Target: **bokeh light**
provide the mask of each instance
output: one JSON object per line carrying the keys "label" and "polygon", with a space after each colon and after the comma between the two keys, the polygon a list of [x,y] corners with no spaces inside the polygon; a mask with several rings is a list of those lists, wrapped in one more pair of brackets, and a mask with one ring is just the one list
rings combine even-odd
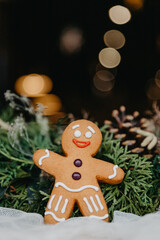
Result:
{"label": "bokeh light", "polygon": [[156,73],[155,77],[155,81],[156,85],[160,88],[160,68]]}
{"label": "bokeh light", "polygon": [[77,27],[66,27],[62,32],[60,38],[60,50],[64,53],[69,55],[80,51],[84,41],[83,39],[83,35],[82,30]]}
{"label": "bokeh light", "polygon": [[65,117],[66,115],[66,113],[62,112],[54,112],[53,115],[48,116],[49,122],[53,124],[57,123],[58,120]]}
{"label": "bokeh light", "polygon": [[24,75],[20,77],[16,80],[14,88],[15,88],[15,90],[19,95],[24,96],[25,96],[25,92],[23,88],[23,82],[24,78],[28,75]]}
{"label": "bokeh light", "polygon": [[61,110],[62,106],[62,105],[61,101],[59,97],[53,94],[46,94],[40,97],[33,98],[33,105],[35,108],[36,109],[37,104],[40,104],[44,106],[44,108],[43,115],[49,116],[50,115],[54,115]]}
{"label": "bokeh light", "polygon": [[109,9],[109,16],[112,22],[113,22],[119,25],[125,24],[130,21],[131,17],[131,14],[128,8],[125,7],[120,5],[116,5]]}
{"label": "bokeh light", "polygon": [[51,91],[53,86],[53,82],[52,81],[49,77],[45,75],[35,74],[28,74],[30,75],[25,75],[18,78],[15,84],[15,89],[17,93],[23,96],[32,97],[37,96],[41,96],[39,95],[45,94]]}
{"label": "bokeh light", "polygon": [[124,0],[125,5],[131,9],[134,10],[139,10],[143,8],[144,4],[144,0]]}
{"label": "bokeh light", "polygon": [[23,81],[22,86],[25,92],[29,95],[36,95],[42,93],[43,93],[44,85],[45,85],[43,77],[37,74],[31,74],[27,76],[23,79]]}
{"label": "bokeh light", "polygon": [[121,59],[121,57],[119,53],[116,49],[112,48],[105,48],[101,50],[99,54],[99,60],[102,65],[107,68],[113,68],[117,67],[120,63]]}
{"label": "bokeh light", "polygon": [[158,34],[156,38],[156,45],[157,51],[159,51],[160,53],[160,34]]}
{"label": "bokeh light", "polygon": [[43,77],[44,83],[43,93],[49,93],[53,88],[53,82],[49,76],[42,74],[41,75],[42,79]]}
{"label": "bokeh light", "polygon": [[125,41],[126,41],[124,36],[120,31],[116,30],[109,30],[111,31],[107,31],[104,35],[104,42],[107,47],[110,47],[115,49],[119,49],[123,47],[125,43]]}
{"label": "bokeh light", "polygon": [[100,99],[105,99],[111,97],[112,93],[112,91],[104,92],[101,91],[96,88],[94,84],[93,83],[92,89],[91,89],[94,96]]}
{"label": "bokeh light", "polygon": [[108,92],[114,87],[115,81],[114,75],[110,72],[106,70],[100,70],[102,71],[98,71],[95,75],[93,79],[93,83],[96,89],[97,89],[102,92]]}
{"label": "bokeh light", "polygon": [[155,82],[155,79],[152,79],[148,80],[148,81],[146,85],[146,93],[148,98],[152,100],[159,100],[160,98],[160,89]]}
{"label": "bokeh light", "polygon": [[110,71],[106,70],[101,70],[96,73],[96,74],[98,78],[104,81],[110,81],[114,79],[115,77],[114,76]]}
{"label": "bokeh light", "polygon": [[107,68],[101,65],[101,63],[98,63],[96,66],[96,72],[103,70],[107,70],[113,74],[115,77],[117,74],[117,68],[116,67],[114,68]]}

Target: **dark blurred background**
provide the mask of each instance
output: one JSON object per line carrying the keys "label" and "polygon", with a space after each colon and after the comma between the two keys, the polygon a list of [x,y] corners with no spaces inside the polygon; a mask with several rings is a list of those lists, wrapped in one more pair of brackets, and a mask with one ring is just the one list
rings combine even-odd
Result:
{"label": "dark blurred background", "polygon": [[[145,86],[148,79],[153,78],[156,72],[160,67],[160,0],[145,0],[142,9],[136,10],[130,9],[132,16],[131,20],[127,23],[123,25],[114,24],[109,18],[108,11],[112,6],[119,4],[125,6],[124,1],[110,0],[84,0],[86,1],[64,0],[0,0],[0,85],[1,101],[3,101],[3,94],[8,89],[14,90],[14,86],[16,79],[22,75],[33,73],[46,74],[52,79],[54,84],[52,92],[61,98],[63,106],[63,110],[67,113],[71,112],[78,117],[81,116],[81,110],[85,109],[90,112],[94,119],[101,122],[110,116],[113,109],[118,107],[122,104],[126,106],[129,112],[136,110],[143,112],[151,107],[152,101],[147,98],[145,91]],[[94,91],[92,80],[95,73],[98,62],[98,54],[101,49],[105,47],[103,40],[103,36],[105,32],[112,29],[116,29],[121,31],[124,35],[126,39],[126,43],[123,48],[119,50],[121,57],[121,62],[117,69],[116,79],[114,88],[108,93],[104,95],[98,94]],[[64,30],[68,27],[78,28],[82,38],[80,50],[71,54],[66,54],[61,45],[61,37]]]}

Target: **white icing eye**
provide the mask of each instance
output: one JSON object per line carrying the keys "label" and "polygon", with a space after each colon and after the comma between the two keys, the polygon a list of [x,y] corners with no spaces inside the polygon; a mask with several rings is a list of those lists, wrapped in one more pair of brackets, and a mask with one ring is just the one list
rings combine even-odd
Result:
{"label": "white icing eye", "polygon": [[77,129],[74,133],[75,138],[76,137],[80,137],[81,136],[81,132],[78,130]]}
{"label": "white icing eye", "polygon": [[85,137],[87,138],[91,138],[92,137],[92,133],[88,131],[88,132],[85,133]]}

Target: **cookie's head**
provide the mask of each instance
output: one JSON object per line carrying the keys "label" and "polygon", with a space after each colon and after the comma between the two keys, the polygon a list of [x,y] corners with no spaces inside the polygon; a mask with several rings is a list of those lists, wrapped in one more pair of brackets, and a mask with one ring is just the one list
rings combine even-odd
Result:
{"label": "cookie's head", "polygon": [[90,155],[94,156],[97,152],[98,151],[101,144],[102,139],[102,135],[99,129],[93,122],[86,120],[77,120],[68,125],[64,132],[62,136],[62,146],[63,150],[66,155],[76,153],[76,151],[80,153],[85,153],[86,155]]}

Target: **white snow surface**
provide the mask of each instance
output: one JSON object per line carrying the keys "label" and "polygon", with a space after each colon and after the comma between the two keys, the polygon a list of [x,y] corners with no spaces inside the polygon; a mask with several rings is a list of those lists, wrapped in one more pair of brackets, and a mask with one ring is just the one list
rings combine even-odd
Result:
{"label": "white snow surface", "polygon": [[114,218],[112,223],[107,223],[103,221],[87,217],[83,217],[71,218],[64,222],[59,223],[54,225],[50,225],[44,224],[43,217],[39,214],[31,213],[27,213],[18,210],[5,208],[0,208],[0,240],[62,240],[81,240],[79,239],[88,240],[144,240],[160,240],[160,211],[140,217],[133,214],[125,213],[117,211],[114,212]]}

